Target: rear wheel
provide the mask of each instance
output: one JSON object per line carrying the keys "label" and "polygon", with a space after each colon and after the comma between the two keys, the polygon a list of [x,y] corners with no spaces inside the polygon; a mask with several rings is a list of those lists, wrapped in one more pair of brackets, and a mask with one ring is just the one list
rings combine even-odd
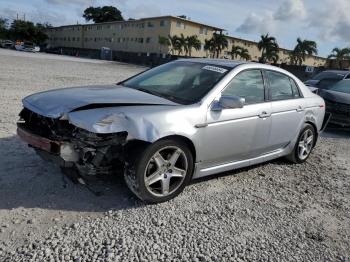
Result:
{"label": "rear wheel", "polygon": [[130,158],[124,173],[125,180],[130,190],[138,197],[145,202],[156,203],[167,201],[175,197],[182,192],[184,188],[188,183],[191,177],[193,169],[193,158],[191,153],[186,144],[179,140],[168,139],[158,141],[153,144],[147,146],[138,152],[130,152]]}
{"label": "rear wheel", "polygon": [[287,155],[287,159],[294,163],[302,163],[306,161],[309,157],[315,144],[316,138],[316,132],[313,126],[309,124],[306,124],[302,131],[301,131],[293,151],[288,157]]}

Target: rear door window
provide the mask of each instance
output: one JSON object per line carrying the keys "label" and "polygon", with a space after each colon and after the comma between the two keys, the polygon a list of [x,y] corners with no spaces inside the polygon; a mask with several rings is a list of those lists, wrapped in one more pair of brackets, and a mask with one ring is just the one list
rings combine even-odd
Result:
{"label": "rear door window", "polygon": [[266,71],[267,76],[269,80],[269,91],[272,102],[273,101],[291,99],[295,98],[296,93],[298,98],[299,96],[299,92],[295,93],[296,91],[293,92],[293,89],[298,87],[292,87],[292,82],[293,80],[288,77],[288,76],[278,72],[272,71]]}

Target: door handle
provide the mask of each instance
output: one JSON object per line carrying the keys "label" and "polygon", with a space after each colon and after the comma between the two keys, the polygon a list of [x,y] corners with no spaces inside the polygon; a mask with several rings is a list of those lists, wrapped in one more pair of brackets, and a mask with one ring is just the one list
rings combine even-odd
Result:
{"label": "door handle", "polygon": [[304,107],[300,106],[296,109],[297,112],[301,112],[305,110],[302,108]]}
{"label": "door handle", "polygon": [[271,116],[271,114],[266,112],[267,111],[263,111],[259,116],[261,118],[266,118]]}

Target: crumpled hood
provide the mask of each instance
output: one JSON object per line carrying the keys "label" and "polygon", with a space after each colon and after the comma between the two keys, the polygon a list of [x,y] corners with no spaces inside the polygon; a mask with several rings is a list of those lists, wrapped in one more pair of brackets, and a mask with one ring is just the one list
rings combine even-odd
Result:
{"label": "crumpled hood", "polygon": [[89,106],[90,110],[94,105],[97,107],[103,107],[104,105],[107,107],[114,106],[118,106],[118,104],[127,105],[177,105],[177,104],[166,99],[133,89],[116,85],[106,85],[102,86],[87,86],[59,89],[42,92],[31,95],[23,99],[23,106],[36,113],[47,117],[56,118],[60,118],[63,114]]}

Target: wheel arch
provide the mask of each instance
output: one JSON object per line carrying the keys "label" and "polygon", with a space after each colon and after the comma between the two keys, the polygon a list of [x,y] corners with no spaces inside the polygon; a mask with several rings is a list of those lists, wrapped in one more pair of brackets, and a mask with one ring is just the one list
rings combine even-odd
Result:
{"label": "wheel arch", "polygon": [[196,161],[196,149],[194,143],[188,138],[184,136],[180,135],[171,135],[163,137],[156,141],[168,139],[179,140],[183,142],[187,145],[189,149],[192,154],[194,164]]}
{"label": "wheel arch", "polygon": [[314,146],[316,145],[319,135],[319,133],[317,127],[317,126],[314,122],[310,121],[305,121],[305,124],[309,124],[314,128],[316,137],[314,141]]}

